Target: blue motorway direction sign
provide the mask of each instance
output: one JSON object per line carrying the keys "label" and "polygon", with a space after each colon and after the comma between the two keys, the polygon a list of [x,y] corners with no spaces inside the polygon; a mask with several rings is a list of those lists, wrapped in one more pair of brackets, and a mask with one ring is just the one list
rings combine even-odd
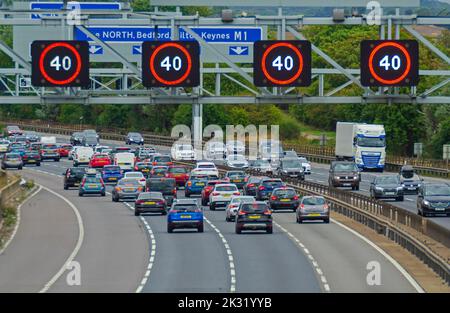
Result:
{"label": "blue motorway direction sign", "polygon": [[229,55],[248,55],[249,53],[249,47],[243,46],[230,46],[229,49]]}
{"label": "blue motorway direction sign", "polygon": [[97,45],[90,45],[89,50],[90,54],[95,55],[103,54],[103,48],[101,46]]}
{"label": "blue motorway direction sign", "polygon": [[[73,10],[78,8],[81,10],[121,10],[121,4],[117,2],[83,2],[69,1],[67,6],[69,10]],[[63,2],[30,2],[30,10],[63,10]],[[32,19],[39,19],[41,15],[37,14],[32,14]]]}

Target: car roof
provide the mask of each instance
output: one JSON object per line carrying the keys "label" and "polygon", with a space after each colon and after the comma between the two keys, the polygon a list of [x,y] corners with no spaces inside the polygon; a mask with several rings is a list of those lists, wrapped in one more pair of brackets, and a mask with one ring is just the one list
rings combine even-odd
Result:
{"label": "car roof", "polygon": [[236,187],[237,188],[235,184],[229,183],[219,183],[221,184],[216,184],[215,187],[230,186]]}

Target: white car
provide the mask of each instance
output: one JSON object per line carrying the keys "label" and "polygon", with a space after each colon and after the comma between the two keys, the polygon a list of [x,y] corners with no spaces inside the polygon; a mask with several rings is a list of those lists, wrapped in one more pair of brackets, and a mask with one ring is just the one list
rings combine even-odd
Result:
{"label": "white car", "polygon": [[225,144],[221,142],[207,142],[205,149],[206,151],[206,158],[211,159],[223,159],[225,156],[227,151],[226,148]]}
{"label": "white car", "polygon": [[134,179],[138,180],[140,184],[144,187],[146,186],[146,179],[142,172],[138,172],[132,171],[134,172],[127,172],[125,173],[123,178],[128,179]]}
{"label": "white car", "polygon": [[234,221],[241,202],[254,202],[255,200],[256,199],[252,196],[233,196],[231,199],[230,203],[227,205],[226,210],[226,220],[227,222]]}
{"label": "white car", "polygon": [[245,153],[245,145],[241,141],[235,140],[237,141],[228,141],[226,145],[227,155],[239,154],[241,155]]}
{"label": "white car", "polygon": [[243,169],[248,168],[249,164],[248,162],[243,155],[237,154],[235,155],[231,155],[227,156],[226,161],[226,166],[230,167],[231,168],[236,168]]}
{"label": "white car", "polygon": [[304,157],[299,157],[299,159],[302,164],[303,170],[304,168],[304,173],[307,174],[311,174],[311,166],[308,160]]}
{"label": "white car", "polygon": [[173,158],[177,160],[191,160],[195,159],[195,152],[191,144],[176,144],[172,147],[171,151],[172,157]]}
{"label": "white car", "polygon": [[73,160],[73,158],[76,153],[76,150],[81,146],[73,146],[73,148],[69,151],[68,158],[69,160]]}
{"label": "white car", "polygon": [[226,207],[231,200],[232,195],[233,196],[239,196],[240,194],[239,190],[235,184],[216,184],[213,190],[210,195],[209,200],[209,204],[210,210],[214,210],[219,206]]}
{"label": "white car", "polygon": [[197,162],[196,167],[191,171],[194,173],[199,175],[202,174],[204,175],[219,176],[219,172],[216,166],[213,162],[201,161],[203,162]]}
{"label": "white car", "polygon": [[271,164],[268,160],[259,159],[251,162],[250,167],[250,169],[255,170],[262,173],[268,174],[272,174],[274,171],[274,169]]}
{"label": "white car", "polygon": [[105,149],[106,150],[111,150],[109,146],[97,145],[96,147],[95,145],[94,152],[97,153],[103,153]]}
{"label": "white car", "polygon": [[8,152],[10,142],[8,140],[0,139],[0,153],[4,153]]}

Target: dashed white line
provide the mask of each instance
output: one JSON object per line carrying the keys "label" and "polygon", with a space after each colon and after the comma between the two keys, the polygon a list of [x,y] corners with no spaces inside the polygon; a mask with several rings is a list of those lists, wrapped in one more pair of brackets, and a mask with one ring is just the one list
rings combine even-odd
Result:
{"label": "dashed white line", "polygon": [[326,292],[330,292],[331,289],[323,272],[319,266],[318,263],[311,254],[309,250],[290,232],[282,226],[276,222],[274,221],[273,220],[273,224],[283,231],[285,233],[296,243],[305,254],[316,271],[319,277],[322,284],[323,288]]}

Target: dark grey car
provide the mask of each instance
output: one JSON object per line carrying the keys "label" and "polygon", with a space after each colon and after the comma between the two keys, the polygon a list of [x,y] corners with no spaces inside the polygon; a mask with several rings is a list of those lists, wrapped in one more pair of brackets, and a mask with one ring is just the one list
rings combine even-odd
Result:
{"label": "dark grey car", "polygon": [[450,216],[450,185],[443,183],[429,183],[421,185],[419,188],[417,202],[418,214],[426,217],[430,215],[443,215]]}
{"label": "dark grey car", "polygon": [[299,159],[297,158],[295,159],[281,159],[279,165],[277,169],[277,175],[287,177],[293,177],[301,179],[299,180],[304,180],[305,176],[303,166]]}
{"label": "dark grey car", "polygon": [[376,199],[381,198],[393,198],[397,201],[404,201],[404,191],[402,186],[398,175],[387,175],[385,176],[381,176],[375,177],[371,183],[370,188],[370,193],[371,197]]}
{"label": "dark grey car", "polygon": [[136,144],[140,145],[144,145],[144,139],[140,133],[134,132],[129,132],[126,137],[125,142],[127,145]]}
{"label": "dark grey car", "polygon": [[333,161],[330,166],[329,174],[329,178],[328,182],[330,187],[352,187],[352,190],[359,190],[359,185],[361,180],[361,176],[358,168],[354,162],[342,161]]}

